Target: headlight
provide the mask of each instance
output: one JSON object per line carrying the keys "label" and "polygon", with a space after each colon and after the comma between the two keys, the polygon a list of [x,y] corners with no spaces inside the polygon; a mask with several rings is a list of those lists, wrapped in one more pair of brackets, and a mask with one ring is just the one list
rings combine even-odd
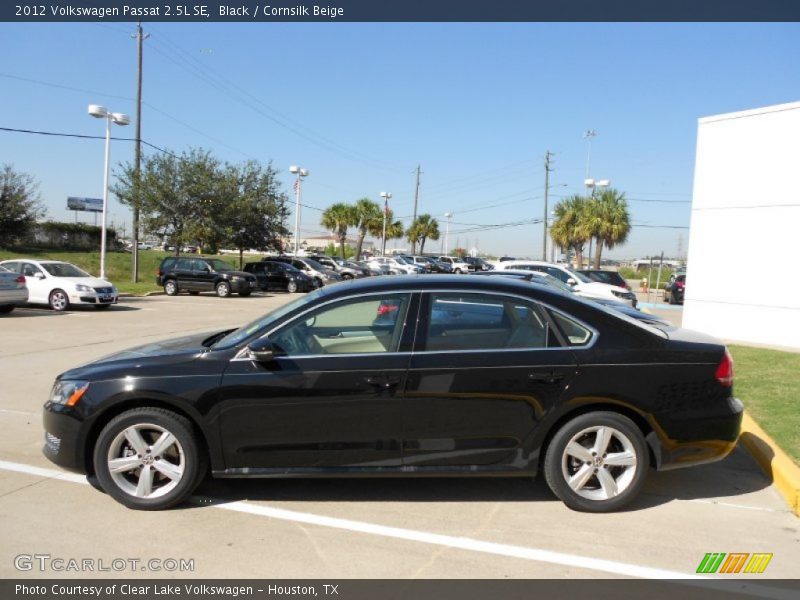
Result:
{"label": "headlight", "polygon": [[91,292],[94,290],[90,286],[82,284],[76,284],[75,287],[76,291],[81,292]]}
{"label": "headlight", "polygon": [[50,401],[54,403],[69,406],[74,406],[86,392],[89,386],[89,382],[85,381],[65,380],[55,382],[50,395]]}

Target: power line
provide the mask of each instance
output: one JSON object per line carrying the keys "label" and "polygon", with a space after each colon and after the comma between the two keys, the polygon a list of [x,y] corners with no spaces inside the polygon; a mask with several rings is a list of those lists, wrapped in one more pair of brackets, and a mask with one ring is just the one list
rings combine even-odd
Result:
{"label": "power line", "polygon": [[[55,132],[33,130],[16,128],[0,127],[0,131],[32,134],[57,137],[63,137],[83,139],[96,139],[105,140],[105,136]],[[165,149],[141,139],[141,143],[156,150],[169,155],[175,158],[179,158],[179,156]],[[136,141],[136,138],[117,137],[113,136],[109,139],[117,141]]]}

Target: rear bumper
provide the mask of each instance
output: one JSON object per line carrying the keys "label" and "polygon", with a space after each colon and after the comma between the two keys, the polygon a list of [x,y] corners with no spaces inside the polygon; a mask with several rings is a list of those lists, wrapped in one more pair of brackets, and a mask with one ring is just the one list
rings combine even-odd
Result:
{"label": "rear bumper", "polygon": [[646,438],[655,458],[655,467],[659,470],[670,470],[718,461],[726,457],[736,446],[741,428],[744,407],[740,400],[731,396],[721,405],[710,410],[702,411],[683,411],[680,419],[669,416],[659,419],[664,428],[656,426]]}
{"label": "rear bumper", "polygon": [[24,304],[28,301],[28,288],[23,288],[19,289],[4,290],[0,291],[0,305],[9,305],[18,306]]}

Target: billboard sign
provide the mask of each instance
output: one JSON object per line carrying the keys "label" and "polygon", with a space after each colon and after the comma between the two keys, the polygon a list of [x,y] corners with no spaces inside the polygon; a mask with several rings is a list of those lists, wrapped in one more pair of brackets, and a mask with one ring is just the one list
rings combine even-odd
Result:
{"label": "billboard sign", "polygon": [[103,200],[95,198],[73,197],[67,197],[67,206],[68,210],[98,212],[103,212]]}

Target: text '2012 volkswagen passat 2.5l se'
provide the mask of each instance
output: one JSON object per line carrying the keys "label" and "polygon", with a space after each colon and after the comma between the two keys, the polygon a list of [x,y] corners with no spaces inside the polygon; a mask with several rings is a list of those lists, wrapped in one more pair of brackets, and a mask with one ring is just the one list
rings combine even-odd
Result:
{"label": "text '2012 volkswagen passat 2.5l se'", "polygon": [[541,471],[554,494],[572,509],[595,512],[616,511],[638,495],[650,467],[662,470],[716,461],[729,454],[738,439],[743,405],[732,395],[733,365],[725,346],[711,337],[681,329],[662,331],[590,302],[549,288],[511,279],[413,276],[370,278],[313,292],[239,329],[180,338],[133,348],[59,375],[44,411],[45,453],[55,464],[92,475],[108,494],[131,509],[164,509],[185,500],[210,470],[213,477],[360,476],[534,476]]}

